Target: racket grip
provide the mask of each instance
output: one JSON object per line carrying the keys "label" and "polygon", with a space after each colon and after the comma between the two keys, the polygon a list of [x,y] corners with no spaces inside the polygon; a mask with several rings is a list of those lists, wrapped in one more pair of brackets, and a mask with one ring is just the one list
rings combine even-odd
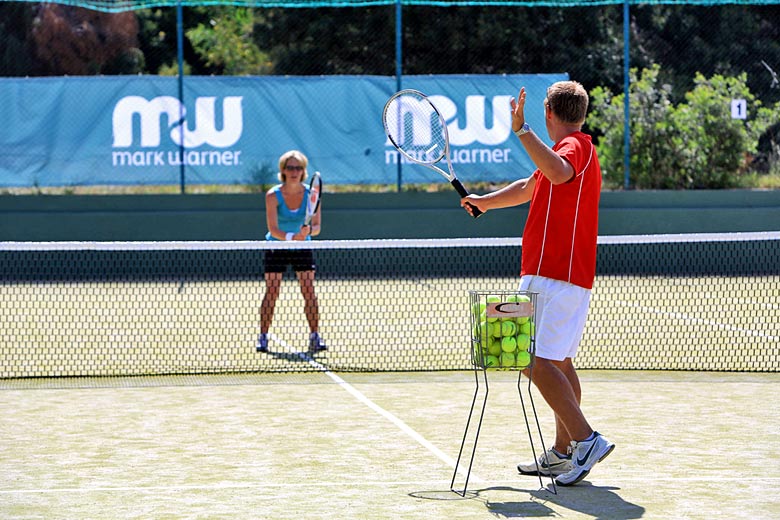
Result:
{"label": "racket grip", "polygon": [[[451,183],[453,186],[460,195],[461,197],[465,197],[469,195],[469,193],[458,179],[456,178],[451,181]],[[472,213],[471,213],[474,218],[478,217],[483,213],[476,206],[466,203],[471,207]]]}

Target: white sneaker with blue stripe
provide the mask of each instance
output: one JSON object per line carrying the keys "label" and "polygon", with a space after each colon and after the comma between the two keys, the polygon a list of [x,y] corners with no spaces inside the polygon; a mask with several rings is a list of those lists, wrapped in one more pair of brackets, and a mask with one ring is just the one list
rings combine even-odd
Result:
{"label": "white sneaker with blue stripe", "polygon": [[558,485],[565,486],[570,486],[576,484],[586,477],[594,465],[608,456],[615,449],[615,444],[610,442],[603,436],[595,431],[590,438],[583,441],[572,441],[572,456],[571,460],[572,466],[571,470],[556,477],[555,481]]}

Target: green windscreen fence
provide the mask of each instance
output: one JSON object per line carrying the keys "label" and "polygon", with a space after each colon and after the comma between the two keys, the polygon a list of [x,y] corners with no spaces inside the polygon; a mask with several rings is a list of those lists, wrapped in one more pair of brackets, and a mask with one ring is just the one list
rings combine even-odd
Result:
{"label": "green windscreen fence", "polygon": [[[307,244],[252,242],[4,243],[0,251],[0,325],[0,378],[123,376],[305,371],[380,372],[464,370],[472,368],[469,291],[514,291],[518,290],[521,239],[485,239],[443,240],[318,241]],[[576,363],[579,368],[670,370],[780,372],[780,232],[766,233],[601,237],[598,249],[598,271],[588,321]],[[256,352],[265,289],[264,260],[269,251],[286,254],[292,246],[310,248],[317,265],[314,286],[319,308],[319,328],[329,350],[308,355],[309,328],[306,321],[301,287],[291,271],[284,275],[269,334],[269,352]]]}

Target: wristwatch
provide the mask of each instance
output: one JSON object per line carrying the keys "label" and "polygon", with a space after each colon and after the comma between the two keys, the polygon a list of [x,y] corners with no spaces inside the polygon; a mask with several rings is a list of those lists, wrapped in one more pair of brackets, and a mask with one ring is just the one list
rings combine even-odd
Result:
{"label": "wristwatch", "polygon": [[524,123],[520,129],[514,132],[517,137],[519,137],[529,132],[530,132],[530,127],[528,123]]}

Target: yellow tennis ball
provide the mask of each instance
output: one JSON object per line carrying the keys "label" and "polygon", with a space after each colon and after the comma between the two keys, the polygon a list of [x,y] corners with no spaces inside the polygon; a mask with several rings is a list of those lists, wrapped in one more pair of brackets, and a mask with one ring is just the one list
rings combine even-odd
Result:
{"label": "yellow tennis ball", "polygon": [[501,336],[511,336],[515,335],[516,331],[516,324],[512,321],[503,321],[501,324]]}
{"label": "yellow tennis ball", "polygon": [[514,336],[506,336],[501,341],[501,349],[505,352],[510,352],[510,353],[515,351],[517,347],[516,340]]}
{"label": "yellow tennis ball", "polygon": [[491,335],[496,338],[502,337],[501,336],[501,323],[497,321],[494,321],[494,322],[490,324],[491,328]]}
{"label": "yellow tennis ball", "polygon": [[489,355],[484,360],[485,364],[485,368],[495,368],[499,366],[499,360],[500,359],[495,356]]}
{"label": "yellow tennis ball", "polygon": [[490,338],[487,344],[487,350],[489,354],[495,356],[499,356],[502,351],[502,343],[496,339]]}
{"label": "yellow tennis ball", "polygon": [[519,325],[518,331],[519,332],[517,333],[530,335],[531,331],[531,327],[532,325],[530,321],[527,321]]}
{"label": "yellow tennis ball", "polygon": [[521,326],[529,322],[529,317],[525,316],[521,316],[516,318],[516,323]]}
{"label": "yellow tennis ball", "polygon": [[531,362],[531,354],[527,351],[519,351],[517,355],[515,366],[519,367],[524,368],[529,366]]}
{"label": "yellow tennis ball", "polygon": [[517,348],[521,351],[527,351],[530,346],[530,336],[526,334],[519,334],[516,338]]}
{"label": "yellow tennis ball", "polygon": [[502,352],[500,359],[500,363],[502,367],[514,367],[516,362],[515,354],[511,352]]}

